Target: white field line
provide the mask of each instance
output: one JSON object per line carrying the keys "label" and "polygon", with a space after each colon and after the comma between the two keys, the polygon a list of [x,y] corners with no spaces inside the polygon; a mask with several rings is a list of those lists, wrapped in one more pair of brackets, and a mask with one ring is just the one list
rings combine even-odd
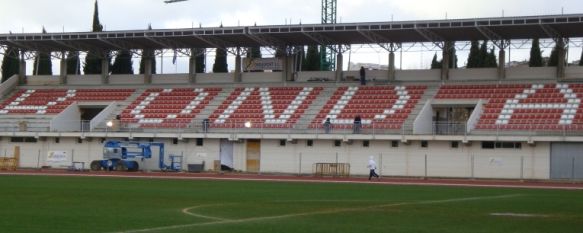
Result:
{"label": "white field line", "polygon": [[[116,232],[114,233],[128,233],[151,232],[166,230],[179,229],[200,226],[204,226],[220,224],[243,223],[255,221],[260,221],[287,218],[306,216],[326,214],[331,214],[355,211],[361,211],[371,209],[400,206],[413,205],[428,205],[432,204],[445,203],[469,201],[493,199],[509,198],[521,196],[523,194],[512,194],[508,195],[487,196],[460,198],[437,200],[433,200],[413,202],[404,202],[379,205],[355,208],[347,208],[333,209],[309,212],[282,215],[259,217],[240,219],[230,219],[220,220],[202,223],[185,224],[166,226],[162,227],[148,228],[132,230]],[[213,217],[196,214],[208,219]]]}
{"label": "white field line", "polygon": [[518,213],[490,213],[491,216],[498,216],[515,217],[535,217],[544,218],[549,217],[548,215],[540,214],[536,214]]}
{"label": "white field line", "polygon": [[213,207],[227,205],[225,204],[210,204],[206,205],[201,205],[197,206],[189,207],[182,209],[182,213],[192,216],[212,220],[225,221],[230,219],[215,217],[210,216],[194,213],[190,211],[192,210],[207,207]]}
{"label": "white field line", "polygon": [[236,181],[240,180],[251,181],[287,182],[310,183],[345,183],[362,184],[364,183],[380,185],[399,185],[422,186],[435,186],[458,187],[474,187],[497,188],[513,188],[536,189],[572,190],[583,190],[583,187],[571,186],[554,186],[532,185],[493,184],[451,183],[447,183],[447,181],[443,181],[443,183],[429,182],[412,182],[390,181],[368,181],[364,179],[362,181],[350,180],[316,180],[294,179],[280,179],[276,177],[272,178],[256,178],[234,177],[202,177],[180,176],[167,176],[145,175],[124,175],[102,174],[71,174],[31,173],[22,173],[0,172],[0,175],[11,175],[34,176],[62,176],[105,177],[128,178],[157,179],[193,180],[219,180]]}

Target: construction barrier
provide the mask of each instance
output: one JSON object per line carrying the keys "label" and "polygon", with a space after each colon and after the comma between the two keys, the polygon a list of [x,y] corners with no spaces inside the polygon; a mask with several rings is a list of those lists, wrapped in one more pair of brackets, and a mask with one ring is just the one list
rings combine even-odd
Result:
{"label": "construction barrier", "polygon": [[350,164],[348,163],[318,163],[314,164],[314,175],[317,176],[323,176],[342,177],[349,177],[350,175]]}
{"label": "construction barrier", "polygon": [[8,170],[15,171],[19,164],[19,160],[20,154],[19,146],[15,146],[14,148],[14,152],[13,157],[4,157],[0,158],[0,170]]}

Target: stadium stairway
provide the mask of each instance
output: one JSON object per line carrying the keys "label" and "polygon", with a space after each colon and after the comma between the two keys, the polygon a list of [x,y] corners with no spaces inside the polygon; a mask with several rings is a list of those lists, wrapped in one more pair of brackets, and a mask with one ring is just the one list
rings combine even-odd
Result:
{"label": "stadium stairway", "polygon": [[120,115],[125,108],[139,97],[147,88],[136,88],[134,92],[127,98],[123,101],[117,101],[116,103],[117,105],[115,110],[107,117],[105,121],[100,123],[96,128],[98,130],[104,130],[108,127],[106,125],[107,121],[116,119],[118,115]]}
{"label": "stadium stairway", "polygon": [[296,127],[298,127],[302,129],[307,129],[309,125],[314,119],[326,103],[336,90],[338,88],[335,86],[333,87],[324,87],[324,88],[308,108],[303,115],[299,118],[297,124],[296,122]]}
{"label": "stadium stairway", "polygon": [[224,87],[220,93],[212,99],[206,107],[198,114],[193,119],[193,120],[190,125],[194,128],[196,128],[201,129],[203,120],[209,118],[210,115],[214,112],[216,108],[222,104],[230,95],[235,89],[234,87]]}
{"label": "stadium stairway", "polygon": [[423,107],[427,102],[428,101],[432,100],[433,98],[437,93],[439,89],[439,85],[433,85],[429,84],[428,83],[427,88],[421,98],[416,105],[412,110],[408,117],[405,121],[403,127],[403,131],[404,130],[408,133],[412,133],[412,127],[414,122],[416,118],[419,114]]}

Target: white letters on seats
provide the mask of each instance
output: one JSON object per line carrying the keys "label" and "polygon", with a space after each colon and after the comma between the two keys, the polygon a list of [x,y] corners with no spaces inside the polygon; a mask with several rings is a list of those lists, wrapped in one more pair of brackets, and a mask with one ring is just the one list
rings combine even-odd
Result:
{"label": "white letters on seats", "polygon": [[556,124],[565,125],[572,124],[574,117],[581,102],[581,99],[573,91],[568,84],[556,84],[555,87],[561,93],[563,98],[567,100],[567,103],[519,103],[520,100],[526,99],[531,95],[544,88],[544,84],[534,84],[529,88],[524,90],[523,93],[515,95],[514,99],[507,99],[505,104],[498,117],[495,123],[499,125],[508,124],[515,109],[563,109],[560,120]]}
{"label": "white letters on seats", "polygon": [[230,103],[230,104],[223,112],[215,121],[215,123],[224,123],[226,119],[228,119],[243,102],[243,101],[247,99],[255,89],[256,88],[244,88],[246,89],[242,90],[238,97]]}

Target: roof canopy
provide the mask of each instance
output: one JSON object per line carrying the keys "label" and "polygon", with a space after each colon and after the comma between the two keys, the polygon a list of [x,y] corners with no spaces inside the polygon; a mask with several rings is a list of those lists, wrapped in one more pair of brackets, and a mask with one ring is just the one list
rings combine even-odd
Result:
{"label": "roof canopy", "polygon": [[151,49],[200,48],[217,48],[263,46],[284,46],[320,44],[324,45],[343,44],[341,45],[356,44],[399,43],[456,41],[481,40],[502,40],[544,38],[562,38],[583,37],[583,14],[573,14],[569,15],[551,15],[520,17],[514,17],[413,21],[325,24],[287,25],[231,27],[189,28],[182,29],[138,30],[96,32],[47,33],[0,34],[0,45],[8,45],[28,50],[56,51],[75,50],[83,51],[92,50]]}

